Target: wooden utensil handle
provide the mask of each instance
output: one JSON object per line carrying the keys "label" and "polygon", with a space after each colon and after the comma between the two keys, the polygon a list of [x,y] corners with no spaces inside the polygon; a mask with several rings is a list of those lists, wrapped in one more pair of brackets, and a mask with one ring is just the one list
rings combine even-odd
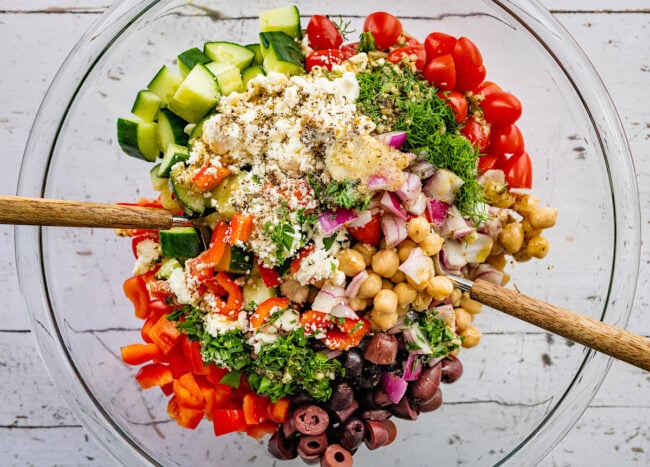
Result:
{"label": "wooden utensil handle", "polygon": [[12,196],[0,196],[0,223],[7,224],[57,226],[120,228],[167,229],[171,227],[173,217],[168,211],[161,209],[122,205],[34,198],[27,198]]}
{"label": "wooden utensil handle", "polygon": [[646,370],[650,372],[650,339],[641,336],[602,322],[530,297],[513,290],[507,289],[482,280],[476,280],[473,285],[470,294],[471,298],[513,316],[581,344]]}

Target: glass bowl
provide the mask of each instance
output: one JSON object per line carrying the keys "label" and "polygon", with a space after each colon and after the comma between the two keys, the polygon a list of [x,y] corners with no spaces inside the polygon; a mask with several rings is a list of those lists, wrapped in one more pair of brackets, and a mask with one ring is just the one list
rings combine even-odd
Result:
{"label": "glass bowl", "polygon": [[[305,1],[299,4],[304,27],[310,14],[320,13],[349,19],[359,32],[366,14],[384,8],[402,19],[405,30],[421,39],[434,30],[470,37],[480,47],[490,79],[521,98],[525,111],[519,123],[534,164],[534,192],[544,203],[559,208],[558,226],[548,231],[552,249],[546,259],[511,266],[512,284],[525,293],[622,327],[626,325],[637,280],[640,238],[637,192],[630,153],[611,101],[592,67],[566,31],[536,3],[523,1],[451,1],[384,2]],[[139,323],[120,286],[130,274],[133,260],[128,242],[109,230],[16,227],[16,249],[20,282],[42,355],[52,378],[87,431],[122,464],[195,465],[199,464],[268,465],[274,462],[261,443],[238,433],[215,439],[210,423],[203,423],[194,431],[183,429],[167,418],[165,398],[160,391],[141,391],[133,378],[136,370],[120,362],[119,347],[139,340]],[[214,0],[202,2],[170,1],[121,1],[112,6],[81,39],[60,70],[44,100],[31,133],[20,174],[19,195],[103,202],[131,201],[151,194],[147,164],[124,155],[115,142],[115,120],[129,113],[133,97],[163,63],[171,64],[176,53],[209,40],[230,40],[243,43],[256,42],[257,12],[283,4],[265,1],[237,2]],[[428,465],[434,457],[437,464],[500,464],[531,465],[540,460],[569,430],[592,399],[608,369],[610,359],[487,308],[477,319],[484,336],[479,347],[461,353],[466,372],[460,382],[445,388],[443,408],[414,422],[399,422],[397,443],[374,452],[361,448],[354,458],[361,465],[398,465]]]}

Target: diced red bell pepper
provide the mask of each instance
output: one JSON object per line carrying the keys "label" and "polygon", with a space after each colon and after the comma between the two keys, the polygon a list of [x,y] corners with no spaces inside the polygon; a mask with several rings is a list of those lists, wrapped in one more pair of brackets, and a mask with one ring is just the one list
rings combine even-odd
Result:
{"label": "diced red bell pepper", "polygon": [[242,403],[244,396],[252,391],[249,384],[247,378],[243,372],[240,377],[240,383],[238,388],[234,389],[233,396],[233,400],[238,402],[240,404]]}
{"label": "diced red bell pepper", "polygon": [[148,315],[141,329],[141,336],[144,341],[148,343],[152,342],[151,338],[149,335],[151,329],[161,317],[170,314],[174,309],[174,307],[167,304],[160,300],[155,300],[149,303],[149,310]]}
{"label": "diced red bell pepper", "polygon": [[292,275],[298,272],[301,266],[302,261],[310,254],[315,250],[315,244],[310,244],[298,252],[295,256],[290,265],[289,269]]}
{"label": "diced red bell pepper", "polygon": [[190,340],[185,334],[181,337],[182,349],[183,353],[190,366],[192,373],[196,375],[207,375],[209,370],[208,367],[204,363],[201,351],[201,346],[199,340]]}
{"label": "diced red bell pepper", "polygon": [[270,401],[268,397],[257,394],[253,392],[244,395],[242,404],[245,420],[248,425],[254,425],[262,423],[268,419],[268,413],[267,408]]}
{"label": "diced red bell pepper", "polygon": [[241,287],[234,282],[225,272],[221,271],[216,275],[214,279],[217,285],[218,285],[226,291],[227,295],[227,300],[223,311],[227,314],[234,314],[240,312],[243,305],[243,295]]}
{"label": "diced red bell pepper", "polygon": [[240,242],[245,242],[251,237],[253,226],[253,216],[237,212],[233,216],[230,225],[230,237],[229,241],[230,245],[236,245]]}
{"label": "diced red bell pepper", "polygon": [[256,310],[250,318],[250,325],[255,329],[259,329],[267,319],[274,309],[284,310],[288,308],[290,303],[289,299],[285,297],[272,297],[265,300],[257,306]]}
{"label": "diced red bell pepper", "polygon": [[262,279],[266,287],[269,288],[278,286],[281,282],[278,272],[273,268],[266,267],[262,263],[258,263],[258,268]]}
{"label": "diced red bell pepper", "polygon": [[274,402],[270,402],[267,407],[267,412],[268,418],[271,422],[278,423],[284,423],[288,418],[289,411],[290,407],[290,401],[285,398],[281,398]]}
{"label": "diced red bell pepper", "polygon": [[169,396],[173,394],[173,382],[161,386],[161,390],[165,396]]}
{"label": "diced red bell pepper", "polygon": [[215,409],[212,413],[214,432],[216,436],[218,436],[233,432],[245,430],[246,424],[244,417],[243,409]]}
{"label": "diced red bell pepper", "polygon": [[259,440],[263,439],[266,435],[275,433],[278,430],[279,424],[268,421],[264,422],[256,425],[250,425],[246,426],[245,430],[247,434],[255,439]]}
{"label": "diced red bell pepper", "polygon": [[214,188],[232,172],[227,167],[214,167],[208,160],[202,167],[192,178],[192,182],[202,191],[212,190]]}
{"label": "diced red bell pepper", "polygon": [[371,220],[362,226],[356,227],[348,227],[347,230],[352,236],[360,242],[375,246],[379,245],[381,234],[381,218],[379,213],[372,215]]}
{"label": "diced red bell pepper", "polygon": [[148,333],[153,343],[157,345],[164,354],[168,354],[177,343],[179,342],[181,335],[180,331],[176,327],[175,322],[169,320],[163,314],[151,328]]}
{"label": "diced red bell pepper", "polygon": [[140,276],[135,275],[126,280],[123,284],[123,290],[127,298],[133,303],[134,307],[135,316],[140,319],[146,319],[149,310],[148,307],[150,300],[149,293],[147,289],[145,280]]}
{"label": "diced red bell pepper", "polygon": [[300,326],[304,328],[305,334],[310,335],[310,334],[319,333],[319,331],[325,331],[333,327],[334,323],[331,321],[331,314],[313,310],[311,310],[302,314],[300,322]]}
{"label": "diced red bell pepper", "polygon": [[206,375],[206,379],[215,386],[219,385],[222,378],[229,372],[227,369],[216,366],[216,364],[212,363],[208,367],[208,372]]}
{"label": "diced red bell pepper", "polygon": [[172,383],[173,377],[171,370],[168,366],[160,363],[151,363],[140,368],[135,377],[135,378],[143,389],[147,389],[156,386],[164,386],[167,384]]}
{"label": "diced red bell pepper", "polygon": [[131,365],[139,365],[148,361],[152,360],[160,355],[161,352],[157,345],[150,343],[145,344],[137,343],[121,347],[121,357],[124,362]]}
{"label": "diced red bell pepper", "polygon": [[179,402],[177,397],[173,396],[168,403],[167,412],[171,418],[175,419],[180,426],[191,429],[195,429],[203,419],[204,411],[182,406]]}
{"label": "diced red bell pepper", "polygon": [[179,378],[182,375],[191,371],[190,362],[186,359],[182,349],[182,345],[176,345],[166,354],[161,355],[159,360],[163,362],[168,364],[173,375],[175,379]]}
{"label": "diced red bell pepper", "polygon": [[186,407],[203,410],[205,402],[203,394],[192,373],[189,372],[182,375],[177,379],[174,380],[173,386],[175,395],[178,399],[178,403],[183,406]]}
{"label": "diced red bell pepper", "polygon": [[[216,409],[229,408],[234,396],[235,392],[233,387],[227,385],[221,384],[215,385],[214,400],[214,408]],[[239,408],[240,404],[236,403],[234,408]]]}

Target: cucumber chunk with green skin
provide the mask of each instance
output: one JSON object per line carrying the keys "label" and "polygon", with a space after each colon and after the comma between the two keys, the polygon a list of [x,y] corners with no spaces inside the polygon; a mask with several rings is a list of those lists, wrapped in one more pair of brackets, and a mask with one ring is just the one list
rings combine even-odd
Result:
{"label": "cucumber chunk with green skin", "polygon": [[242,77],[239,68],[231,64],[218,62],[211,62],[205,65],[206,67],[215,77],[219,86],[220,91],[223,96],[227,96],[233,92],[239,92],[243,90],[243,86]]}
{"label": "cucumber chunk with green skin", "polygon": [[264,58],[262,54],[260,45],[259,43],[255,43],[253,44],[249,44],[245,46],[255,53],[253,61],[250,66],[261,65],[263,62],[263,58]]}
{"label": "cucumber chunk with green skin", "polygon": [[204,117],[204,118],[194,125],[194,126],[191,131],[189,136],[189,140],[191,141],[197,138],[201,138],[203,134],[203,124],[214,114],[209,114]]}
{"label": "cucumber chunk with green skin", "polygon": [[173,166],[178,163],[187,161],[189,158],[189,151],[187,146],[182,146],[177,144],[171,143],[165,152],[159,167],[158,176],[161,177],[168,177]]}
{"label": "cucumber chunk with green skin", "polygon": [[289,76],[305,74],[304,62],[304,58],[300,52],[284,46],[280,44],[272,42],[264,59],[263,66],[266,71],[282,73]]}
{"label": "cucumber chunk with green skin", "polygon": [[159,170],[161,163],[154,165],[150,171],[150,176],[152,187],[155,191],[161,191],[168,186],[169,180],[167,177],[160,177],[158,174]]}
{"label": "cucumber chunk with green skin", "polygon": [[179,70],[183,76],[187,76],[196,64],[205,64],[212,61],[209,57],[204,54],[199,48],[194,47],[183,52],[177,56]]}
{"label": "cucumber chunk with green skin", "polygon": [[277,287],[270,288],[266,287],[262,279],[259,275],[252,275],[245,283],[242,288],[243,302],[245,307],[254,309],[261,303],[267,299],[277,296]]}
{"label": "cucumber chunk with green skin", "polygon": [[161,109],[158,114],[157,118],[158,122],[158,138],[159,148],[163,153],[170,144],[187,145],[189,138],[184,130],[187,123],[186,121],[167,109]]}
{"label": "cucumber chunk with green skin", "polygon": [[244,171],[236,175],[231,175],[227,177],[216,186],[213,190],[210,198],[206,198],[206,202],[210,207],[214,207],[221,217],[229,221],[235,213],[236,209],[233,204],[234,195],[240,187],[242,183],[242,179],[245,175]]}
{"label": "cucumber chunk with green skin", "polygon": [[304,61],[304,57],[299,46],[291,36],[281,31],[271,31],[267,32],[263,32],[259,33],[260,43],[260,52],[263,58],[265,58],[270,49],[271,44],[278,44],[283,48],[290,49],[300,61]]}
{"label": "cucumber chunk with green skin", "polygon": [[242,74],[242,80],[244,89],[246,89],[249,81],[254,78],[260,75],[266,75],[265,71],[262,66],[256,65],[258,66],[252,66],[246,69]]}
{"label": "cucumber chunk with green skin", "polygon": [[202,215],[205,209],[206,198],[202,194],[192,190],[184,181],[180,170],[176,170],[172,167],[169,180],[170,191],[174,194],[177,200],[182,207],[186,215],[190,217],[197,217]]}
{"label": "cucumber chunk with green skin", "polygon": [[164,64],[147,86],[147,88],[158,96],[162,101],[162,106],[167,106],[180,85],[183,79]]}
{"label": "cucumber chunk with green skin", "polygon": [[122,118],[118,118],[117,123],[117,134],[118,144],[125,153],[131,156],[151,162],[155,161],[160,153],[157,142],[157,127],[156,123],[147,122],[140,120]]}
{"label": "cucumber chunk with green skin", "polygon": [[160,244],[163,256],[170,258],[192,258],[197,256],[203,250],[200,235],[196,228],[192,227],[172,227],[171,229],[159,231]]}
{"label": "cucumber chunk with green skin", "polygon": [[150,90],[140,90],[137,95],[131,110],[132,114],[147,122],[153,122],[156,118],[156,116],[162,104],[162,99]]}
{"label": "cucumber chunk with green skin", "polygon": [[167,258],[163,260],[163,261],[160,267],[156,273],[155,276],[156,279],[169,279],[169,278],[174,270],[182,268],[181,263],[175,258]]}
{"label": "cucumber chunk with green skin", "polygon": [[286,33],[290,36],[299,40],[302,39],[302,33],[300,21],[300,16],[298,8],[295,6],[283,7],[277,8],[261,12],[259,16],[260,22],[260,31],[264,32],[269,31],[281,31]]}
{"label": "cucumber chunk with green skin", "polygon": [[199,121],[217,105],[220,97],[220,93],[216,79],[212,73],[202,64],[197,64],[190,72],[180,85],[169,103],[168,108],[178,116],[189,122],[195,123]]}
{"label": "cucumber chunk with green skin", "polygon": [[251,65],[255,57],[255,53],[245,46],[231,42],[221,41],[216,42],[209,42],[204,44],[204,54],[209,57],[212,61],[230,64],[236,67],[241,71]]}
{"label": "cucumber chunk with green skin", "polygon": [[253,253],[250,252],[238,246],[231,246],[228,253],[229,257],[228,261],[227,272],[234,273],[248,273],[253,268]]}

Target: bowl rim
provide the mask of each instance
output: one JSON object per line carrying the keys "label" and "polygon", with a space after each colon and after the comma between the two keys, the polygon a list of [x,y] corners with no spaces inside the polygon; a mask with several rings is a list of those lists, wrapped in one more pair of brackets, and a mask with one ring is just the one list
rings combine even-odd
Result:
{"label": "bowl rim", "polygon": [[[624,328],[629,318],[636,289],[640,257],[640,210],[635,172],[629,146],[620,120],[612,101],[594,67],[567,30],[537,0],[483,0],[487,4],[494,4],[522,26],[544,47],[563,72],[580,98],[599,137],[599,144],[603,152],[611,189],[614,223],[614,253],[609,287],[601,319]],[[15,226],[16,266],[21,293],[26,305],[41,357],[50,376],[70,408],[86,430],[108,454],[124,464],[157,463],[144,449],[128,437],[106,412],[85,384],[65,347],[49,300],[43,261],[42,228]],[[61,126],[79,89],[94,66],[119,35],[148,11],[161,2],[157,0],[119,0],[106,10],[83,35],[63,63],[52,82],[36,115],[25,150],[20,170],[17,193],[22,196],[43,197],[49,165]],[[497,464],[537,463],[559,442],[578,420],[600,387],[611,365],[611,358],[592,350],[585,352],[581,366],[561,398],[532,433],[500,460]],[[40,279],[38,293],[34,290],[35,276]],[[43,148],[47,148],[47,163],[43,163]],[[47,112],[50,108],[66,109],[58,113]],[[71,387],[70,380],[75,380],[80,383]]]}

